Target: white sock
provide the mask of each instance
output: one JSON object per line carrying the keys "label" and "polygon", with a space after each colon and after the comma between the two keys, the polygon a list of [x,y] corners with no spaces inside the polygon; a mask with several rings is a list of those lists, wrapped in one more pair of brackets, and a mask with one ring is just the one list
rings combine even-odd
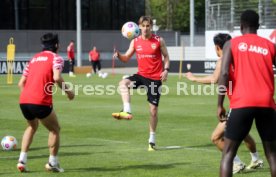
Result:
{"label": "white sock", "polygon": [[254,162],[259,159],[259,157],[258,152],[252,153],[250,151],[251,158],[253,162]]}
{"label": "white sock", "polygon": [[123,103],[124,109],[123,107],[123,112],[126,112],[131,113],[131,110],[130,103],[126,102],[128,103]]}
{"label": "white sock", "polygon": [[53,166],[57,165],[58,163],[58,161],[57,156],[50,155],[49,158],[49,163]]}
{"label": "white sock", "polygon": [[19,160],[17,161],[22,162],[25,164],[27,163],[27,152],[20,152]]}
{"label": "white sock", "polygon": [[155,132],[150,132],[149,141],[149,143],[155,143]]}
{"label": "white sock", "polygon": [[236,155],[234,158],[233,162],[236,163],[242,163],[239,157]]}

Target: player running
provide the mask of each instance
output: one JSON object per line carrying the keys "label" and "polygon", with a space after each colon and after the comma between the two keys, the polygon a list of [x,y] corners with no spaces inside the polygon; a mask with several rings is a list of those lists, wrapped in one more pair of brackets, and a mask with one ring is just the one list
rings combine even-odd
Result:
{"label": "player running", "polygon": [[[224,87],[228,86],[228,81],[232,79],[233,83],[232,95],[230,101],[230,107],[231,109],[228,118],[224,135],[224,146],[220,169],[220,177],[228,177],[232,176],[233,159],[237,152],[241,141],[248,135],[254,120],[259,134],[262,141],[265,154],[269,164],[272,177],[276,177],[276,137],[275,130],[276,128],[275,105],[273,97],[274,93],[274,74],[272,65],[276,63],[276,48],[274,44],[268,40],[257,35],[257,30],[259,26],[259,16],[255,11],[247,10],[241,14],[241,30],[242,36],[237,37],[225,43],[223,50],[223,54],[221,68],[221,72],[219,80],[219,86]],[[218,98],[218,107],[217,114],[220,121],[225,120],[225,110],[223,106],[225,92],[221,88]],[[235,70],[231,71],[232,67]]]}
{"label": "player running", "polygon": [[[215,70],[212,75],[207,76],[203,77],[198,77],[194,76],[191,72],[189,72],[185,74],[186,78],[192,81],[205,84],[213,84],[218,82],[218,80],[221,70],[221,59],[223,52],[222,50],[225,43],[229,40],[231,40],[231,36],[228,34],[220,33],[216,35],[215,35],[213,39],[214,40],[215,48],[218,58]],[[249,149],[251,157],[251,163],[246,168],[249,169],[254,169],[258,168],[263,167],[263,160],[260,159],[258,153],[256,149],[256,144],[253,138],[248,134],[245,138],[244,141],[247,148]],[[224,146],[224,132],[226,125],[226,121],[221,121],[223,122],[219,122],[212,134],[211,138],[212,142],[216,145],[219,150],[222,151]],[[241,161],[239,157],[236,155],[234,159],[233,168],[233,174],[238,173],[245,169],[245,164]],[[228,95],[228,98],[231,99],[231,95]]]}
{"label": "player running", "polygon": [[[150,134],[148,142],[149,142],[149,146],[148,150],[152,151],[156,150],[155,138],[155,134],[158,120],[158,106],[160,98],[160,89],[163,81],[166,81],[168,75],[170,63],[168,54],[164,39],[156,35],[152,34],[151,30],[152,28],[153,22],[151,18],[147,16],[142,16],[139,20],[139,27],[141,31],[141,35],[131,41],[129,48],[124,55],[115,50],[114,56],[124,62],[128,62],[136,51],[136,55],[138,64],[138,73],[120,81],[119,86],[122,98],[123,104],[123,108],[122,112],[112,113],[112,116],[117,119],[125,119],[129,120],[133,118],[133,116],[131,113],[130,96],[129,89],[130,87],[135,89],[141,87],[146,88],[147,92],[147,101],[149,102],[150,114],[149,128]],[[162,59],[162,54],[164,59],[164,65]]]}
{"label": "player running", "polygon": [[37,54],[30,60],[23,73],[18,85],[21,90],[20,99],[20,108],[28,124],[22,138],[21,150],[18,162],[17,167],[20,172],[24,172],[28,171],[26,166],[27,160],[27,155],[35,133],[36,133],[40,121],[49,131],[48,143],[50,155],[49,160],[45,167],[48,171],[59,172],[65,171],[60,166],[57,158],[60,142],[60,126],[55,112],[53,108],[52,97],[52,87],[55,82],[61,89],[62,87],[70,100],[74,99],[74,94],[66,85],[61,75],[64,61],[63,61],[62,57],[56,54],[59,46],[58,36],[51,33],[47,33],[41,37],[41,42],[43,47],[43,51]]}
{"label": "player running", "polygon": [[69,63],[69,77],[76,77],[76,75],[74,73],[75,57],[74,44],[74,40],[71,40],[68,46],[67,47],[67,55]]}

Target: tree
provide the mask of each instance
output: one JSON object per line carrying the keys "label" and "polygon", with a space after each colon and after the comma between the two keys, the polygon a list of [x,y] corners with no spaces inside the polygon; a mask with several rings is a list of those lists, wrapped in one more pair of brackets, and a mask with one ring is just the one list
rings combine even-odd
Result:
{"label": "tree", "polygon": [[[189,15],[189,0],[147,0],[149,4],[148,8],[151,10],[146,9],[147,15],[149,15],[153,17],[153,18],[157,20],[157,25],[160,25],[160,29],[167,30],[177,30],[183,32],[189,32],[189,23],[190,19]],[[200,28],[204,30],[205,24],[205,0],[196,0],[195,3],[195,15],[196,29]]]}

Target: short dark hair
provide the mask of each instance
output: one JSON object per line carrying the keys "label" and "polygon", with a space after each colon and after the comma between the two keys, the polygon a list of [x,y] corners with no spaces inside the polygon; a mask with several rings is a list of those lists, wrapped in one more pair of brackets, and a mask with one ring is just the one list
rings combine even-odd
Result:
{"label": "short dark hair", "polygon": [[245,10],[241,15],[241,20],[240,18],[241,25],[245,26],[246,27],[258,29],[259,27],[259,15],[253,10]]}
{"label": "short dark hair", "polygon": [[213,39],[215,45],[218,45],[222,50],[223,48],[223,47],[226,41],[227,42],[229,40],[233,39],[232,38],[229,34],[223,33],[219,33],[215,35]]}
{"label": "short dark hair", "polygon": [[55,45],[59,43],[58,35],[56,34],[51,33],[47,33],[45,34],[40,38],[41,40],[42,46],[44,51],[45,50],[49,50],[55,52],[57,51],[57,46]]}
{"label": "short dark hair", "polygon": [[151,17],[149,16],[141,16],[138,22],[139,25],[143,23],[145,21],[147,21],[151,24],[149,25],[153,25],[153,21]]}

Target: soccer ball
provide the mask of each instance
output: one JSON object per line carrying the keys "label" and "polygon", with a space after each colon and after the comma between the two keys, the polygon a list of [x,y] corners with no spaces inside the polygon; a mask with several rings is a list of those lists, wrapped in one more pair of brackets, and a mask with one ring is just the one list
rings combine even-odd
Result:
{"label": "soccer ball", "polygon": [[103,73],[101,77],[104,79],[108,76],[108,73]]}
{"label": "soccer ball", "polygon": [[139,29],[138,25],[136,23],[132,22],[126,22],[123,26],[121,31],[123,36],[130,40],[138,36],[140,32]]}
{"label": "soccer ball", "polygon": [[88,78],[90,78],[91,77],[91,73],[87,73],[86,76]]}
{"label": "soccer ball", "polygon": [[2,139],[1,144],[2,148],[7,151],[16,149],[17,143],[17,141],[15,137],[11,136],[6,136]]}

